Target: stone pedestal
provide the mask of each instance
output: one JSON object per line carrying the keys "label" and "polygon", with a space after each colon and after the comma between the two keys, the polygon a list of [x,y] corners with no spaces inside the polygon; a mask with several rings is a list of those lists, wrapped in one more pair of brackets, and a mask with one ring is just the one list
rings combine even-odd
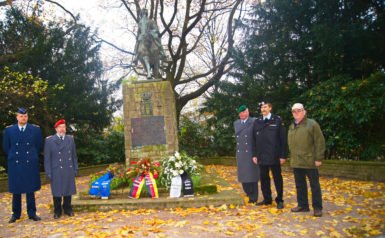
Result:
{"label": "stone pedestal", "polygon": [[124,119],[125,147],[126,165],[131,161],[136,161],[143,158],[159,159],[170,155],[179,149],[178,148],[176,114],[175,101],[172,88],[168,81],[142,81],[129,84],[127,83],[123,85],[123,99]]}

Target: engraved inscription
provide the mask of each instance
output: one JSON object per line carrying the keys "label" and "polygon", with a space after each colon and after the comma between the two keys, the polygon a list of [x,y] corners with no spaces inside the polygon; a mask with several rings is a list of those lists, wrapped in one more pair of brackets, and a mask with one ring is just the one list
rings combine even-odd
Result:
{"label": "engraved inscription", "polygon": [[131,124],[132,128],[131,129],[132,147],[135,147],[149,145],[155,145],[166,144],[166,139],[164,127],[164,116],[150,116],[152,117],[138,118],[131,118]]}

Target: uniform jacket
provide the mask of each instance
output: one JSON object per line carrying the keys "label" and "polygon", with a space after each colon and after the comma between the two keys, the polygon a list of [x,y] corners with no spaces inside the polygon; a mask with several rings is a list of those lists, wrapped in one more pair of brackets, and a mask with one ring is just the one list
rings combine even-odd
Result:
{"label": "uniform jacket", "polygon": [[242,125],[241,120],[234,121],[234,125],[236,141],[237,145],[236,146],[237,170],[238,176],[238,181],[243,183],[254,182],[258,182],[259,178],[259,166],[252,162],[252,153],[254,149],[253,132],[253,125],[255,118],[249,117],[244,125],[243,123]]}
{"label": "uniform jacket", "polygon": [[295,127],[294,123],[290,125],[288,133],[288,141],[290,153],[291,167],[296,168],[308,168],[312,169],[316,168],[315,161],[321,161],[324,159],[325,147],[325,140],[319,125],[315,120],[304,118],[302,122]]}
{"label": "uniform jacket", "polygon": [[73,136],[65,135],[64,140],[61,140],[57,135],[53,135],[46,138],[45,142],[44,151],[44,164],[45,172],[51,183],[51,190],[54,197],[68,196],[76,194],[75,176],[76,176],[78,168],[78,160],[76,152],[76,148]]}
{"label": "uniform jacket", "polygon": [[42,148],[42,144],[43,140],[41,131],[39,126],[27,123],[24,132],[21,132],[17,124],[7,127],[4,132],[3,143],[3,148],[7,158],[8,170],[8,188],[9,192],[14,194],[29,193],[39,190],[41,186],[39,166],[39,153]]}
{"label": "uniform jacket", "polygon": [[287,134],[285,128],[281,119],[279,116],[272,114],[269,120],[265,122],[263,116],[259,117],[254,121],[253,130],[253,134],[255,141],[255,151],[253,152],[253,156],[257,157],[259,164],[264,165],[273,165],[280,164],[280,158],[287,158]]}

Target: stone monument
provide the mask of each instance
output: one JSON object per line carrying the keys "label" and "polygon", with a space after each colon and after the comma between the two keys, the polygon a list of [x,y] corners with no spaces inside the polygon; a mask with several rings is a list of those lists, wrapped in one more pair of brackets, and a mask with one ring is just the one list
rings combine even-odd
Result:
{"label": "stone monument", "polygon": [[148,11],[142,8],[138,20],[138,31],[135,52],[134,65],[140,62],[145,70],[146,80],[123,84],[124,126],[125,124],[125,148],[126,164],[129,164],[130,160],[137,160],[143,158],[159,159],[172,154],[178,150],[177,130],[175,100],[173,90],[169,81],[161,81],[160,68],[161,62],[167,61],[162,45],[159,31],[156,22],[152,19],[148,19]]}
{"label": "stone monument", "polygon": [[171,155],[178,150],[176,114],[175,102],[173,90],[169,81],[139,81],[135,83],[130,83],[123,84],[123,97],[125,145],[126,164],[139,159],[144,158],[159,159]]}

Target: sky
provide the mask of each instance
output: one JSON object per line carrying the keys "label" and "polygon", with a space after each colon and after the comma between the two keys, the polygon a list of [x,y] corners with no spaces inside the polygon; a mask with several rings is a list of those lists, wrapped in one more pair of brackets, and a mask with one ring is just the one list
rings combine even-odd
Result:
{"label": "sky", "polygon": [[[121,6],[121,2],[117,0],[83,0],[79,1],[71,0],[56,0],[60,4],[75,15],[80,14],[80,23],[83,23],[88,26],[94,31],[98,33],[98,36],[104,40],[108,41],[125,50],[133,51],[135,44],[135,36],[126,29],[132,29],[132,24],[137,24],[128,15],[127,11]],[[115,57],[119,52],[106,44],[102,44],[101,55],[104,62],[108,67],[109,61]],[[70,19],[70,15],[54,4],[47,3],[45,4],[48,9],[48,13],[60,19],[64,17]]]}
{"label": "sky", "polygon": [[[136,40],[134,35],[126,30],[132,28],[132,24],[137,24],[128,15],[126,10],[121,6],[121,2],[117,0],[83,0],[79,1],[73,0],[56,0],[58,2],[75,16],[79,14],[80,18],[79,23],[82,23],[91,28],[102,39],[112,43],[125,50],[132,51],[134,50]],[[113,66],[117,59],[122,57],[122,54],[117,50],[106,44],[101,44],[100,55],[105,68],[109,68]],[[59,20],[62,18],[71,19],[71,17],[65,11],[53,4],[46,3],[47,12]],[[103,76],[115,82],[122,74],[120,67],[114,69],[107,71]],[[122,93],[120,88],[113,96],[118,98],[122,98]],[[131,62],[131,57],[127,55],[123,55],[123,57],[127,62]],[[120,116],[124,113],[120,110],[114,114],[116,116]]]}

